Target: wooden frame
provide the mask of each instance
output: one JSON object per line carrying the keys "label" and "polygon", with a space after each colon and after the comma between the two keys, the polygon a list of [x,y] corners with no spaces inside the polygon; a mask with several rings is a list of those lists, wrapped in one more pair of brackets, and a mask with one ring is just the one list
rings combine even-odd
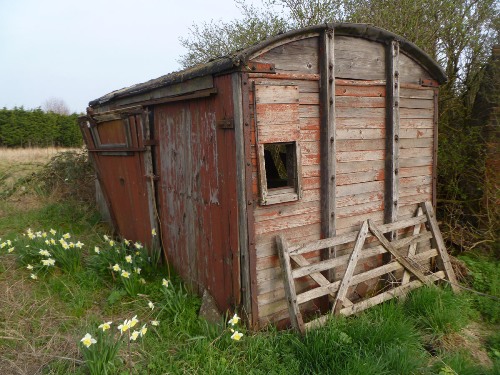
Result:
{"label": "wooden frame", "polygon": [[[300,245],[289,246],[283,235],[277,236],[277,246],[284,277],[286,295],[292,327],[303,333],[308,329],[320,326],[329,318],[327,314],[305,323],[299,305],[327,295],[335,296],[333,309],[334,314],[351,315],[395,297],[401,296],[409,291],[425,284],[432,285],[435,281],[446,278],[450,281],[454,291],[458,291],[457,282],[429,201],[421,204],[416,217],[379,226],[370,220],[364,222],[359,231],[349,233]],[[399,285],[368,298],[353,302],[348,299],[349,288],[366,281],[375,279],[392,272],[401,270],[405,271]],[[305,254],[334,246],[350,244],[354,243],[352,253],[312,264],[306,259]],[[360,260],[389,252],[395,260],[381,266],[355,273],[356,265]],[[311,277],[319,286],[300,293],[296,292],[295,280],[302,277]],[[341,280],[328,281],[320,272],[340,266],[347,266]],[[441,269],[426,275],[422,265],[434,257],[438,258]],[[413,227],[408,236],[391,241],[387,240],[384,234],[398,231]],[[433,247],[418,254],[414,254],[417,244],[431,240]],[[431,230],[420,233],[422,224],[427,224]],[[375,239],[365,249],[364,244],[369,237]],[[293,269],[292,261],[299,267]],[[411,280],[412,275],[415,279]]]}

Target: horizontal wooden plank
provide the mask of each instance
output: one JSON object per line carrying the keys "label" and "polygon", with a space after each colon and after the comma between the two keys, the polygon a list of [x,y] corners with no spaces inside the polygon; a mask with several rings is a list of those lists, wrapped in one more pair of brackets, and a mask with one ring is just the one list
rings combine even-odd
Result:
{"label": "horizontal wooden plank", "polygon": [[381,139],[337,139],[336,145],[336,149],[338,152],[345,151],[362,151],[381,150],[385,150],[385,139],[379,138]]}
{"label": "horizontal wooden plank", "polygon": [[385,139],[385,129],[354,129],[336,128],[336,134],[337,140],[354,139],[352,140],[373,139]]}
{"label": "horizontal wooden plank", "polygon": [[383,168],[378,170],[374,170],[358,172],[352,173],[338,174],[336,180],[336,186],[348,185],[353,184],[367,182],[384,180],[384,176],[385,172]]}
{"label": "horizontal wooden plank", "polygon": [[419,119],[426,118],[434,118],[434,112],[433,108],[426,109],[400,108],[399,113],[400,111],[400,117],[401,119],[406,118],[421,118]]}
{"label": "horizontal wooden plank", "polygon": [[419,119],[405,118],[401,118],[400,121],[400,128],[403,129],[418,129],[422,128],[427,129],[433,129],[434,127],[434,118]]}
{"label": "horizontal wooden plank", "polygon": [[383,181],[374,181],[372,182],[367,182],[356,184],[338,186],[336,190],[336,196],[339,197],[363,193],[379,191],[384,191],[384,185]]}
{"label": "horizontal wooden plank", "polygon": [[[299,94],[306,93],[319,93],[319,75],[315,74],[307,75],[300,75],[277,73],[279,74],[274,74],[272,79],[266,78],[258,78],[252,74],[249,75],[250,79],[249,80],[250,84],[249,87],[251,87],[251,83],[255,83],[257,85],[280,85],[299,86]],[[250,91],[250,99],[252,99],[251,95],[254,92]],[[253,100],[250,100],[250,103],[253,103]],[[253,75],[255,78],[251,78]],[[301,78],[299,79],[293,79],[295,78]]]}
{"label": "horizontal wooden plank", "polygon": [[409,57],[402,51],[399,56],[399,76],[400,82],[404,82],[419,83],[421,79],[431,79],[430,74],[420,65],[416,61]]}
{"label": "horizontal wooden plank", "polygon": [[410,158],[423,157],[427,157],[432,158],[433,156],[433,151],[432,147],[423,147],[421,148],[400,148],[399,153],[400,158]]}
{"label": "horizontal wooden plank", "polygon": [[339,161],[336,166],[337,172],[339,174],[360,172],[377,171],[384,168],[384,160],[370,160],[372,161],[348,162],[343,163]]}
{"label": "horizontal wooden plank", "polygon": [[401,149],[420,148],[431,148],[433,147],[434,139],[429,137],[430,138],[406,138],[402,139],[399,141],[399,145]]}
{"label": "horizontal wooden plank", "polygon": [[358,205],[370,202],[379,201],[383,201],[384,195],[384,191],[379,191],[377,192],[373,192],[365,193],[361,194],[349,195],[342,197],[337,197],[336,201],[337,205],[337,209],[348,206]]}
{"label": "horizontal wooden plank", "polygon": [[385,150],[373,150],[369,151],[341,151],[337,152],[336,157],[337,162],[355,162],[353,161],[361,162],[375,160],[384,160],[385,156]]}
{"label": "horizontal wooden plank", "polygon": [[[380,117],[366,118],[362,118],[364,119],[346,117],[342,118],[336,118],[336,129],[385,129],[385,117]],[[410,121],[417,121],[415,120],[407,120]]]}
{"label": "horizontal wooden plank", "polygon": [[426,99],[433,100],[434,96],[434,89],[426,88],[415,89],[407,88],[400,88],[400,98],[419,99]]}
{"label": "horizontal wooden plank", "polygon": [[403,168],[410,168],[424,166],[432,166],[433,164],[433,157],[416,157],[414,158],[401,158],[399,161],[401,170]]}
{"label": "horizontal wooden plank", "polygon": [[292,104],[299,103],[299,86],[277,85],[255,85],[256,104]]}
{"label": "horizontal wooden plank", "polygon": [[284,230],[299,227],[316,223],[320,223],[320,212],[319,207],[315,210],[311,209],[309,212],[301,214],[296,215],[292,215],[262,222],[255,222],[255,231],[256,235]]}
{"label": "horizontal wooden plank", "polygon": [[[340,107],[335,109],[335,117],[338,118],[385,118],[385,108],[358,108],[344,107]],[[410,118],[422,118],[418,117],[413,116]]]}
{"label": "horizontal wooden plank", "polygon": [[[347,96],[335,96],[335,106],[336,110],[343,107],[360,108],[385,108],[385,104],[386,100],[385,97],[369,97]],[[411,108],[416,108],[415,106]]]}
{"label": "horizontal wooden plank", "polygon": [[431,164],[426,166],[409,167],[404,167],[399,169],[399,177],[410,177],[419,176],[432,175],[432,168]]}
{"label": "horizontal wooden plank", "polygon": [[433,99],[426,99],[406,98],[401,98],[400,101],[400,108],[404,108],[423,109],[433,109],[434,107],[434,103]]}
{"label": "horizontal wooden plank", "polygon": [[335,77],[350,79],[371,80],[385,79],[385,50],[382,44],[359,38],[343,36],[335,36],[334,48],[335,64]]}
{"label": "horizontal wooden plank", "polygon": [[383,200],[378,200],[374,201],[361,204],[354,205],[352,206],[338,207],[335,212],[337,219],[340,219],[348,217],[371,213],[378,211],[382,211],[384,208],[384,204]]}
{"label": "horizontal wooden plank", "polygon": [[434,133],[433,129],[429,129],[425,128],[426,129],[400,129],[399,137],[400,139],[411,138],[432,138]]}
{"label": "horizontal wooden plank", "polygon": [[373,86],[341,85],[337,83],[341,83],[336,80],[335,90],[336,98],[340,96],[368,97],[385,97],[386,89],[385,85]]}
{"label": "horizontal wooden plank", "polygon": [[299,112],[300,117],[303,118],[319,118],[320,114],[320,110],[319,105],[300,105]]}
{"label": "horizontal wooden plank", "polygon": [[266,126],[271,126],[279,124],[288,125],[292,125],[298,129],[299,119],[299,104],[257,104],[257,124],[259,127],[259,133],[261,127]]}
{"label": "horizontal wooden plank", "polygon": [[317,93],[300,93],[299,101],[300,105],[319,105],[319,94]]}
{"label": "horizontal wooden plank", "polygon": [[255,222],[263,222],[269,220],[274,220],[280,218],[296,215],[306,214],[316,212],[320,209],[320,201],[313,201],[311,202],[289,202],[283,203],[278,206],[259,206],[255,207],[254,216]]}

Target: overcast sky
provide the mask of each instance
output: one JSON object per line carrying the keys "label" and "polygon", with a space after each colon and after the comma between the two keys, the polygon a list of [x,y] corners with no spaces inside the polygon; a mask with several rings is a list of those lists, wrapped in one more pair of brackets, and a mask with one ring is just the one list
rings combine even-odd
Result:
{"label": "overcast sky", "polygon": [[117,89],[152,79],[179,69],[178,57],[185,52],[178,40],[180,36],[186,36],[191,25],[196,22],[224,19],[229,20],[239,16],[240,12],[232,0],[135,0],[0,0],[0,107],[23,106],[29,108],[41,107],[46,100],[53,97],[63,99],[73,112],[84,112],[89,101]]}

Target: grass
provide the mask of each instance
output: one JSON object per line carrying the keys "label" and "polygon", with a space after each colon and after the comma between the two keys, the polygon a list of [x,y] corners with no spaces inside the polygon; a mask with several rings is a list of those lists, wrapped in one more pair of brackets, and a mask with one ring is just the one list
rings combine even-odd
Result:
{"label": "grass", "polygon": [[[59,185],[51,193],[36,188],[37,181],[32,180],[22,192],[15,192],[0,200],[0,237],[14,241],[17,249],[9,255],[4,247],[0,252],[0,374],[89,374],[89,366],[84,362],[89,353],[79,340],[87,333],[100,338],[98,326],[104,322],[113,321],[112,330],[117,333],[117,325],[137,314],[138,325],[147,324],[148,333],[129,346],[124,339],[116,358],[112,359],[110,374],[364,374],[500,374],[500,337],[497,323],[488,312],[498,307],[492,302],[483,302],[467,293],[455,295],[447,288],[421,288],[410,293],[404,300],[388,302],[370,309],[356,317],[330,319],[324,328],[311,331],[302,337],[291,331],[278,331],[272,327],[258,333],[247,332],[242,325],[236,328],[245,334],[239,342],[232,340],[226,317],[220,324],[210,324],[197,316],[201,300],[188,292],[180,280],[174,275],[167,288],[161,284],[168,273],[166,269],[132,259],[130,266],[141,266],[141,275],[146,281],[140,294],[129,293],[120,278],[120,273],[108,268],[115,262],[126,268],[125,255],[136,255],[133,245],[116,244],[112,245],[102,237],[110,231],[100,221],[99,215],[89,206],[68,198]],[[59,234],[70,232],[74,241],[79,240],[84,243],[81,271],[76,272],[54,267],[34,280],[19,257],[30,240],[21,235],[29,226],[34,232],[55,228]],[[488,278],[498,277],[498,269],[484,264],[491,261],[474,259],[470,284],[493,293]],[[159,320],[159,326],[152,326],[151,320]],[[94,252],[95,245],[99,247],[101,254]]]}

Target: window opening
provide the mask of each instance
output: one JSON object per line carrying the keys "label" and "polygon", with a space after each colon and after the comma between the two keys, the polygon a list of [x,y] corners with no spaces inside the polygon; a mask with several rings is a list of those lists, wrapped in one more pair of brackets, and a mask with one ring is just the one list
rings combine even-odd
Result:
{"label": "window opening", "polygon": [[296,187],[296,164],[295,145],[293,141],[288,143],[280,143],[264,144],[264,158],[266,169],[266,181],[267,189],[272,189],[286,187]]}

